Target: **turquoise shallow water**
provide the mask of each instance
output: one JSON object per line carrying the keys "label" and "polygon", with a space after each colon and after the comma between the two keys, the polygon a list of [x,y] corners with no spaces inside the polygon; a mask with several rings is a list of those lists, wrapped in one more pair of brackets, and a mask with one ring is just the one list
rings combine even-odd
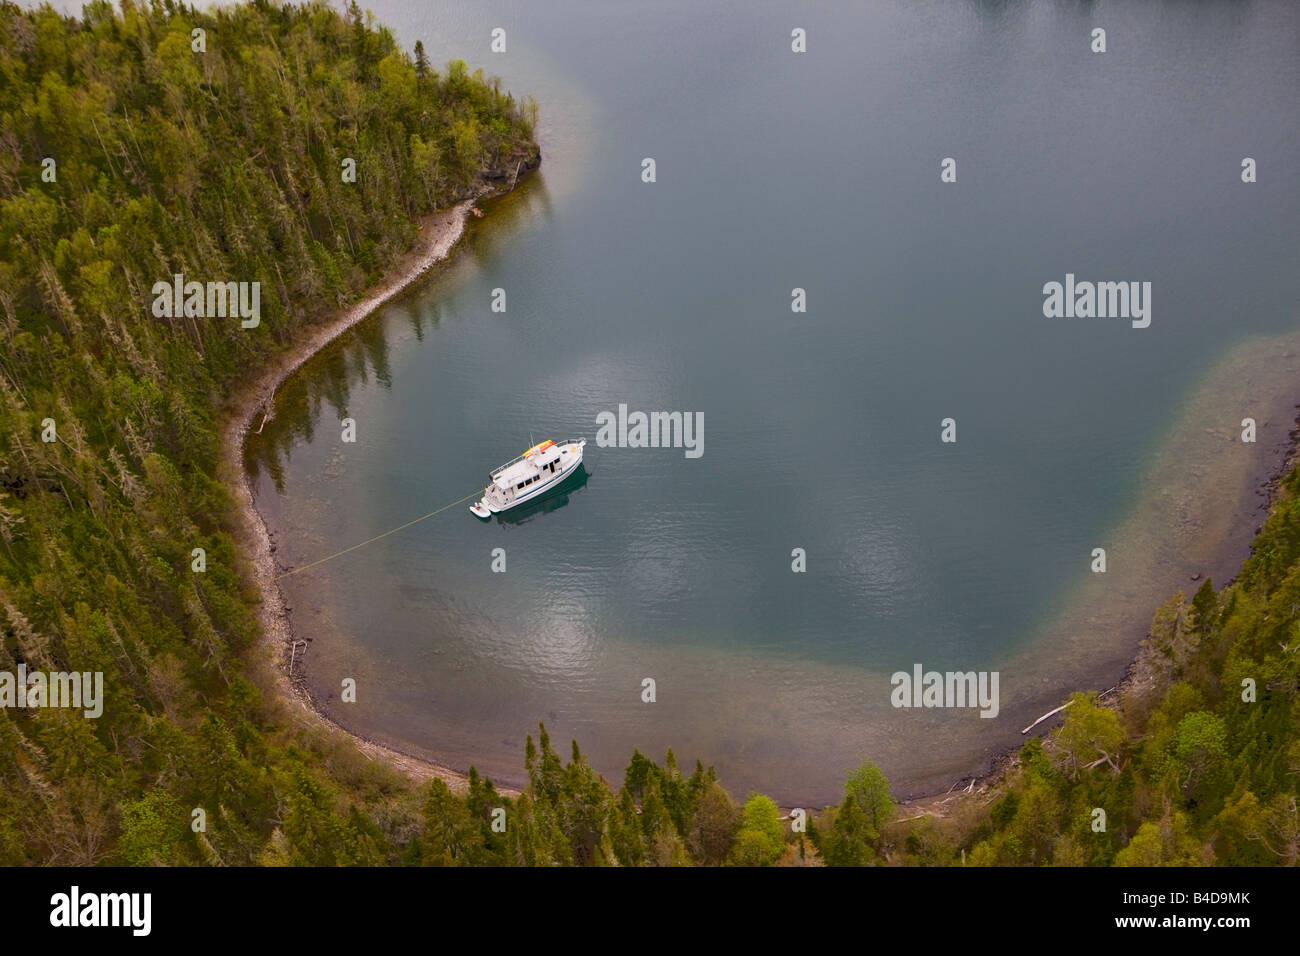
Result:
{"label": "turquoise shallow water", "polygon": [[[349,728],[409,751],[518,781],[524,735],[541,718],[559,740],[575,735],[602,771],[617,777],[632,748],[715,763],[732,789],[762,788],[787,803],[833,799],[848,766],[873,758],[904,792],[948,786],[1075,687],[1114,683],[1155,605],[1196,570],[1230,571],[1255,505],[1245,487],[1276,458],[1294,383],[1283,349],[1250,343],[1296,330],[1300,12],[1286,4],[897,3],[791,9],[779,4],[563,3],[370,6],[407,48],[421,38],[435,62],[459,55],[541,102],[542,172],[474,224],[453,263],[311,362],[286,388],[265,434],[249,445],[258,503],[286,564],[300,566],[482,487],[488,471],[543,437],[596,436],[597,415],[619,408],[701,413],[705,451],[588,447],[588,482],[521,521],[482,524],[461,507],[284,583],[296,631],[312,640],[307,673],[326,711]],[[889,673],[919,663],[938,670],[1001,669],[1001,714],[891,709]],[[1041,286],[1066,277],[1152,282],[1152,324],[1043,318]],[[1267,422],[1259,446],[1223,445],[1245,413]],[[1089,553],[1110,548],[1108,575],[1089,575]],[[342,677],[358,679],[357,704],[335,701]],[[1088,52],[1092,27],[1107,28],[1109,53]],[[1240,182],[1242,156],[1258,160],[1259,183]],[[809,53],[790,53],[792,27],[808,30]],[[494,26],[507,29],[507,54],[487,51]],[[958,183],[939,183],[940,160],[957,159]],[[940,419],[957,418],[958,442],[939,442]],[[1210,515],[1240,515],[1232,541]],[[340,442],[342,417],[357,420],[358,442]],[[807,289],[807,313],[790,311],[792,288]],[[640,182],[644,157],[656,159],[658,182]],[[807,572],[792,573],[792,549],[806,550]],[[643,678],[656,680],[657,702],[641,701]],[[505,549],[507,572],[490,571],[494,548]],[[506,313],[489,309],[496,288],[507,291]]]}

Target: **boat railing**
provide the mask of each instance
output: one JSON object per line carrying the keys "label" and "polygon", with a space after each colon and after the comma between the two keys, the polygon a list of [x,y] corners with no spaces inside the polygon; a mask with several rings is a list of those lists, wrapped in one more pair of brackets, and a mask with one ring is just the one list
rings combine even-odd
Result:
{"label": "boat railing", "polygon": [[527,457],[522,455],[500,466],[490,473],[493,478],[500,474],[513,465],[525,460]]}
{"label": "boat railing", "polygon": [[[490,476],[494,478],[512,466],[527,459],[528,455],[522,455],[502,465],[490,472]],[[579,444],[585,440],[581,438],[571,438],[552,443],[556,447]]]}

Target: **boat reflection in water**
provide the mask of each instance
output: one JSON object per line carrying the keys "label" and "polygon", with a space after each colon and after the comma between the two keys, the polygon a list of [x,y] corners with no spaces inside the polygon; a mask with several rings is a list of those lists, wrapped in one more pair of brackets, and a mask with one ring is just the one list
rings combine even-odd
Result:
{"label": "boat reflection in water", "polygon": [[565,478],[557,488],[538,499],[495,514],[496,520],[501,523],[520,524],[540,514],[552,512],[567,505],[572,494],[586,487],[589,477],[584,463],[578,465],[573,474]]}

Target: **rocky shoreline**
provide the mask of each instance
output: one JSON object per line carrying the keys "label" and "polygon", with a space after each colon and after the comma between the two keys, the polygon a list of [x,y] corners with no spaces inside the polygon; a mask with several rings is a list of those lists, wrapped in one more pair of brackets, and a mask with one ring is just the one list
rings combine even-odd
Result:
{"label": "rocky shoreline", "polygon": [[[990,793],[1018,765],[1020,747],[1004,749],[993,755],[985,772],[960,778],[946,792],[924,795],[900,802],[900,815],[907,819],[928,815],[947,817],[959,806],[970,800],[991,799],[999,795]],[[1101,702],[1106,706],[1119,709],[1150,692],[1159,683],[1160,655],[1149,643],[1149,633],[1140,643],[1136,654],[1117,685],[1105,692]],[[1259,484],[1256,494],[1264,499],[1259,510],[1266,516],[1272,513],[1283,481],[1300,463],[1300,414],[1288,434],[1287,450],[1280,465]],[[1057,714],[1037,725],[1033,734],[1023,734],[1025,742],[1034,736],[1041,737],[1064,721],[1064,714]],[[1216,592],[1235,582],[1235,577],[1216,583]],[[1198,573],[1188,584],[1194,588],[1201,577]],[[1253,534],[1258,535],[1263,521]]]}

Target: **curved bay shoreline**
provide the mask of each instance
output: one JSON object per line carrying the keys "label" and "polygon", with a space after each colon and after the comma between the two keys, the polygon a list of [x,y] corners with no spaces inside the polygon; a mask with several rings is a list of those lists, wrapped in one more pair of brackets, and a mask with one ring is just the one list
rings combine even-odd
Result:
{"label": "curved bay shoreline", "polygon": [[[268,655],[269,674],[283,700],[299,705],[288,710],[302,721],[356,746],[364,755],[422,783],[437,776],[458,791],[466,787],[466,773],[370,740],[341,726],[318,707],[304,681],[292,679],[289,670],[295,637],[284,598],[276,581],[277,569],[269,530],[256,506],[245,460],[245,440],[271,406],[281,385],[311,357],[424,277],[428,271],[451,256],[464,232],[471,207],[480,199],[510,191],[484,187],[477,196],[423,219],[416,246],[397,261],[390,277],[366,292],[361,299],[303,333],[287,351],[271,359],[227,405],[221,416],[222,460],[239,509],[238,530],[252,561],[248,576],[260,597],[256,612],[263,634],[260,650]],[[902,794],[902,803],[908,810],[944,814],[944,805],[957,796],[985,793],[1014,762],[1018,747],[1007,747],[971,761],[984,769],[962,775],[946,792]],[[1297,431],[1290,431],[1285,450],[1249,479],[1257,495],[1268,495],[1261,510],[1271,510],[1276,484],[1297,461]],[[1133,650],[1120,693],[1141,667],[1145,622],[1132,634]],[[1234,578],[1245,556],[1225,540],[1211,546],[1221,556],[1217,564],[1232,563]],[[1038,736],[1059,724],[1059,716],[1035,728]],[[1146,609],[1148,622],[1159,604]],[[502,786],[499,791],[511,795],[518,791]],[[1230,582],[1215,579],[1220,589]]]}
{"label": "curved bay shoreline", "polygon": [[[1270,449],[1270,463],[1249,478],[1250,495],[1263,499],[1256,507],[1258,525],[1249,531],[1249,543],[1244,555],[1235,540],[1218,540],[1212,549],[1216,555],[1215,564],[1233,569],[1231,575],[1220,579],[1197,573],[1182,590],[1187,600],[1206,578],[1211,578],[1217,593],[1235,583],[1245,562],[1253,554],[1260,529],[1275,509],[1284,479],[1300,465],[1300,402],[1292,407],[1285,421],[1288,431],[1284,441],[1275,442]],[[944,792],[924,793],[899,799],[901,819],[915,819],[922,816],[947,817],[967,803],[990,804],[1002,794],[998,786],[1019,764],[1020,745],[997,749],[980,762],[979,769],[960,777]],[[1149,622],[1132,635],[1137,645],[1123,672],[1107,690],[1105,684],[1089,688],[1087,680],[1080,680],[1077,691],[1101,691],[1103,705],[1122,710],[1127,701],[1149,693],[1158,680],[1155,675],[1160,654],[1148,644]],[[1043,715],[1021,734],[1021,745],[1036,737],[1041,739],[1064,722],[1065,714],[1059,710]],[[1152,605],[1149,616],[1154,617],[1161,606]],[[1177,589],[1171,589],[1166,597],[1173,598]]]}
{"label": "curved bay shoreline", "polygon": [[[245,568],[260,598],[255,611],[262,630],[261,650],[278,693],[292,706],[288,710],[319,731],[346,735],[366,757],[382,762],[421,783],[437,777],[459,792],[467,786],[467,774],[381,745],[348,731],[321,712],[304,684],[294,681],[289,672],[296,639],[279,584],[270,534],[256,504],[244,458],[245,441],[258,415],[271,415],[276,394],[285,381],[313,356],[415,283],[454,253],[475,203],[508,190],[485,187],[475,196],[422,219],[416,246],[401,257],[389,277],[325,321],[306,330],[288,350],[272,358],[222,411],[219,425],[222,447],[222,465],[228,487],[233,489],[238,515],[237,529],[251,564]],[[510,789],[499,788],[501,793],[514,794]]]}

